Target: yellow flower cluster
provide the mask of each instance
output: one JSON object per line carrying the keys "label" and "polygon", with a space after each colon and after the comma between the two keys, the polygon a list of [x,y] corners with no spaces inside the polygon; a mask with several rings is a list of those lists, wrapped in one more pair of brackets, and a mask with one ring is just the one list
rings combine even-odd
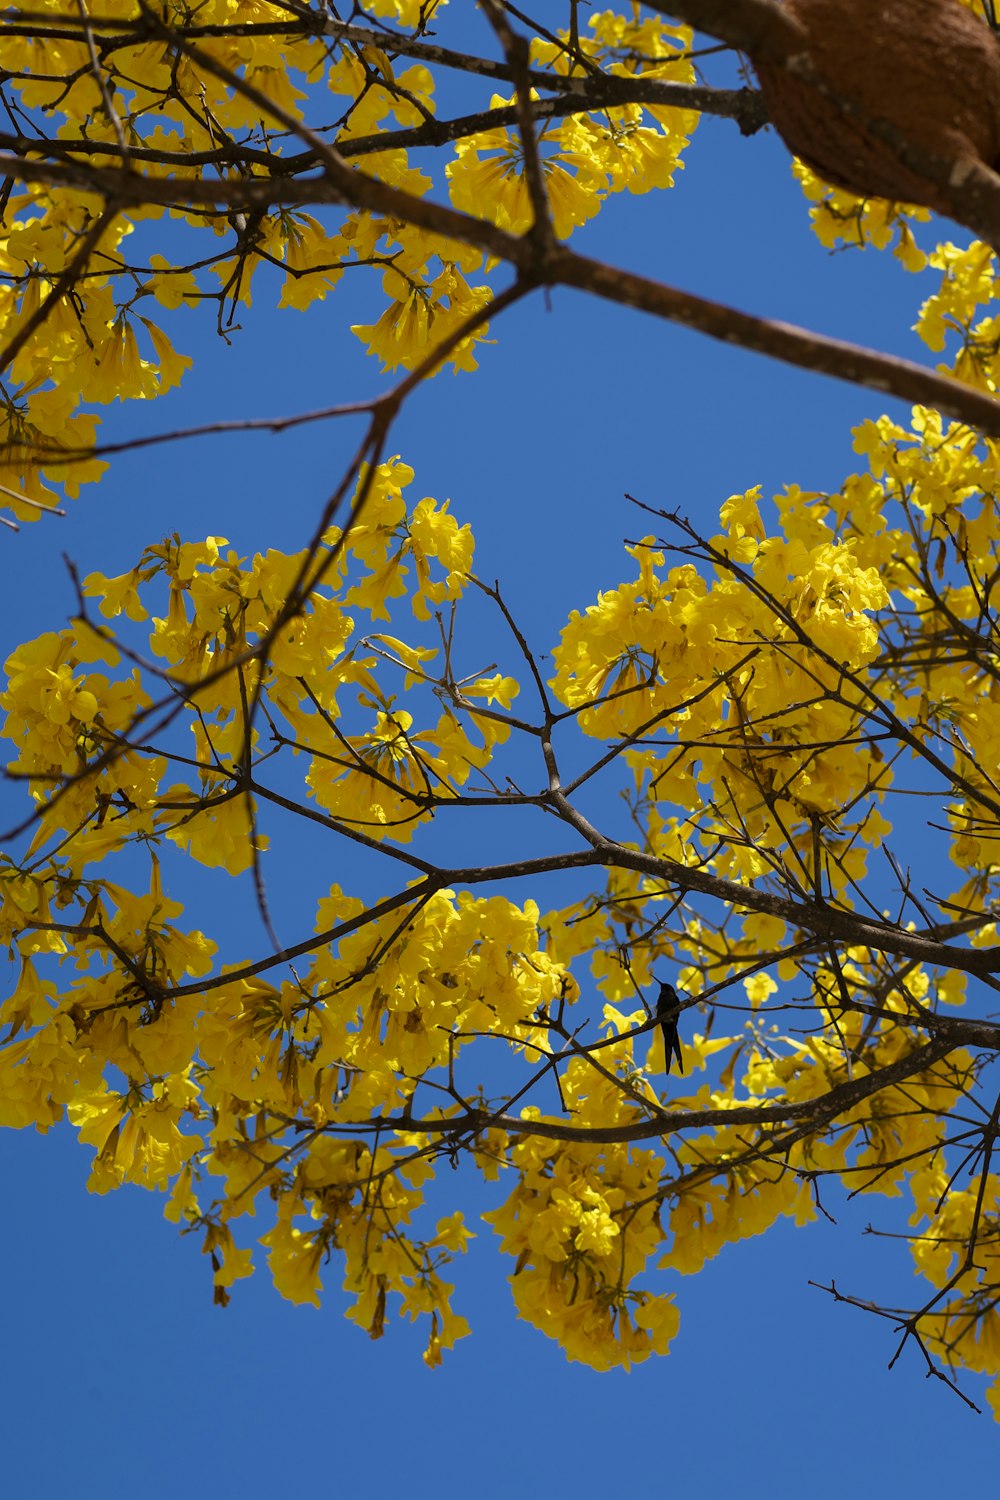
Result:
{"label": "yellow flower cluster", "polygon": [[[665,1353],[680,1323],[672,1298],[636,1288],[633,1284],[662,1240],[657,1191],[664,1163],[658,1152],[621,1145],[588,1145],[577,1142],[557,1143],[527,1134],[515,1145],[509,1156],[519,1180],[503,1206],[482,1216],[502,1237],[502,1249],[517,1262],[511,1282],[515,1303],[522,1317],[559,1342],[569,1357],[599,1369],[630,1366],[654,1353]],[[633,1069],[631,1037],[617,1037],[596,1055],[599,1069],[585,1056],[569,1061],[560,1083],[563,1102],[581,1128],[626,1125],[642,1117],[640,1108],[618,1081],[642,1079]],[[610,1035],[643,1019],[642,1014],[626,1017],[608,1009]],[[521,1113],[527,1125],[544,1117],[531,1105]]]}
{"label": "yellow flower cluster", "polygon": [[[458,1212],[422,1228],[436,1163],[463,1152],[508,1194],[485,1218],[501,1237],[518,1312],[592,1368],[623,1367],[667,1350],[679,1324],[667,1276],[695,1273],[727,1243],[814,1215],[813,1182],[829,1173],[854,1190],[913,1197],[916,1267],[944,1297],[925,1326],[941,1358],[1000,1374],[1000,1324],[990,1301],[1000,1209],[996,1178],[967,1191],[948,1176],[946,1116],[975,1085],[975,1061],[961,1048],[803,1129],[803,1106],[918,1055],[930,1008],[962,1003],[965,977],[912,963],[892,973],[876,948],[804,940],[795,913],[870,910],[864,880],[900,797],[935,792],[958,888],[937,895],[990,945],[1000,850],[995,801],[1000,692],[990,588],[1000,572],[997,448],[919,407],[910,422],[866,421],[854,434],[861,467],[832,494],[743,492],[724,502],[716,534],[702,538],[679,517],[629,549],[634,575],[571,616],[550,661],[558,713],[534,727],[510,712],[520,685],[497,665],[461,675],[456,620],[472,574],[472,532],[431,496],[407,503],[413,472],[398,456],[360,474],[349,520],[308,551],[243,557],[222,537],[151,545],[127,574],[84,580],[97,613],[18,647],[7,660],[3,729],[37,812],[23,859],[0,855],[0,934],[19,966],[0,1015],[0,1124],[46,1129],[67,1115],[95,1154],[90,1186],[169,1190],[166,1216],[202,1233],[220,1302],[252,1268],[248,1223],[257,1213],[274,1283],[294,1302],[318,1302],[325,1265],[336,1257],[357,1323],[378,1338],[392,1309],[425,1321],[429,1365],[467,1331],[442,1272],[471,1238]],[[178,383],[188,362],[134,305],[149,295],[168,313],[206,296],[198,268],[125,252],[145,209],[104,223],[80,295],[58,300],[17,354],[0,437],[2,480],[20,517],[99,474],[101,465],[60,455],[91,443],[96,423],[80,402],[152,397]],[[155,42],[121,43],[114,110],[148,148],[211,155],[223,133],[286,130],[321,83],[343,104],[340,146],[431,118],[434,79],[381,50],[233,30],[204,41],[205,55],[269,98],[269,111],[197,60]],[[571,720],[595,748],[593,768],[627,767],[629,838],[603,892],[543,914],[534,899],[478,895],[423,857],[416,836],[466,803],[559,805],[555,792],[526,796],[492,763],[515,732],[536,744]],[[482,255],[405,224],[338,209],[335,225],[284,209],[252,225],[212,219],[223,300],[247,303],[265,264],[280,269],[284,305],[303,309],[337,289],[347,265],[377,265],[388,307],[354,332],[388,368],[413,367],[490,304]],[[184,926],[160,871],[187,859],[263,883],[277,812],[301,817],[404,876],[382,901],[324,882],[313,930],[275,977],[276,956],[219,968],[213,936]],[[626,105],[545,124],[536,140],[553,227],[564,238],[613,194],[669,185],[696,120],[688,111]],[[0,249],[0,334],[9,339],[35,317],[100,211],[86,193],[49,189],[12,198]],[[920,313],[919,333],[936,353],[957,342],[956,374],[996,390],[995,265],[985,247],[942,245],[929,259],[943,279]],[[79,42],[3,36],[0,60],[23,104],[60,117],[68,151],[117,141],[115,125]],[[458,143],[447,175],[453,203],[515,233],[530,229],[532,210],[517,133],[502,124]],[[595,14],[581,50],[615,75],[690,81],[690,32],[632,9]],[[800,168],[822,241],[888,243],[911,270],[923,265],[905,211],[831,192]],[[637,1003],[666,966],[693,1003],[722,994],[749,1018],[737,1035],[699,1034],[691,1006],[680,1030],[684,1077],[669,1076],[660,1032],[636,1054],[651,1017]],[[361,156],[364,170],[419,196],[430,181],[394,146]],[[780,1034],[772,1018],[794,978],[816,1003],[806,1033]],[[586,1037],[576,965],[605,1003],[603,1036]],[[377,0],[372,11],[406,27],[428,18],[426,2]],[[483,321],[449,353],[455,369],[472,369],[489,330]],[[549,39],[534,43],[533,62],[567,72],[571,54]],[[723,918],[691,893],[726,880]],[[710,1113],[713,1129],[663,1120],[662,1110]],[[271,5],[245,0],[245,20],[283,19]],[[200,21],[230,21],[229,0],[211,0]],[[131,16],[131,0],[109,0],[109,16]],[[796,1113],[749,1117],[771,1103]],[[175,216],[205,231],[194,208]]]}
{"label": "yellow flower cluster", "polygon": [[[694,111],[643,105],[628,105],[580,115],[542,128],[537,139],[549,208],[557,237],[564,239],[598,213],[607,194],[626,190],[635,194],[670,186],[698,117]],[[447,167],[452,203],[466,212],[489,218],[511,233],[522,233],[532,226],[533,212],[523,164],[523,148],[514,131],[499,127],[457,142],[455,161]],[[608,75],[693,83],[695,70],[687,55],[692,37],[689,27],[675,27],[661,19],[629,20],[612,12],[600,12],[590,19],[593,38],[581,37],[581,53],[604,66]],[[567,51],[555,42],[536,40],[531,50],[534,63],[571,77]],[[511,104],[511,100],[495,95],[490,108]]]}
{"label": "yellow flower cluster", "polygon": [[[700,993],[709,943],[715,983],[738,978],[754,1018],[743,1037],[682,1036],[686,1071],[713,1073],[669,1107],[724,1111],[742,1103],[809,1102],[857,1074],[891,1065],[918,1045],[909,1019],[929,997],[960,1002],[962,986],[913,970],[874,1024],[839,1003],[878,986],[877,958],[862,948],[814,974],[819,1029],[808,1042],[763,1033],[778,984],[747,964],[772,951],[779,980],[792,977],[785,920],[749,910],[714,934],[689,910],[623,969],[619,955],[640,909],[673,901],[662,881],[627,869],[612,872],[607,899],[554,912],[416,882],[380,909],[334,886],[320,904],[309,961],[277,985],[251,970],[212,978],[212,939],[177,927],[181,907],[163,894],[156,855],[142,895],[89,871],[128,846],[171,843],[235,873],[266,853],[253,794],[241,785],[249,699],[258,694],[273,740],[307,756],[303,781],[334,826],[401,847],[504,744],[515,683],[498,672],[457,683],[436,659],[434,610],[460,601],[472,562],[471,534],[430,497],[406,506],[412,470],[394,458],[359,479],[356,524],[311,555],[240,557],[220,538],[150,547],[128,575],[85,581],[103,616],[20,648],[9,660],[5,726],[41,810],[34,868],[0,867],[3,934],[21,955],[20,981],[1,1012],[0,1087],[5,1123],[47,1128],[66,1111],[97,1153],[91,1183],[99,1192],[126,1181],[172,1190],[167,1214],[204,1230],[220,1300],[252,1263],[232,1231],[266,1193],[277,1207],[262,1237],[278,1287],[297,1300],[316,1300],[326,1259],[342,1256],[355,1319],[377,1336],[394,1297],[407,1315],[427,1318],[430,1363],[464,1331],[440,1268],[466,1241],[456,1219],[421,1240],[422,1188],[462,1106],[436,1090],[488,1035],[517,1069],[545,1067],[555,1044],[549,1017],[579,995],[568,966],[585,955],[607,1001],[608,1038],[592,1055],[566,1055],[559,1067],[559,1097],[580,1138],[552,1140],[531,1130],[557,1120],[528,1103],[519,1120],[476,1130],[475,1159],[489,1181],[512,1169],[516,1186],[489,1218],[514,1262],[513,1291],[520,1313],[595,1368],[630,1363],[667,1348],[679,1317],[668,1292],[638,1284],[649,1269],[693,1273],[728,1242],[813,1213],[810,1176],[830,1172],[867,1191],[900,1192],[913,1159],[934,1160],[946,1114],[971,1076],[962,1054],[844,1112],[830,1131],[785,1138],[782,1126],[722,1129],[673,1140],[671,1159],[645,1146],[588,1141],[586,1133],[646,1121],[665,1062],[658,1035],[642,1067],[634,1056],[634,984],[649,986],[657,958],[670,958],[690,995]],[[954,896],[965,911],[989,899],[979,873],[995,841],[974,812],[996,728],[995,686],[969,652],[925,654],[979,609],[974,583],[997,549],[992,452],[921,410],[909,430],[882,419],[856,431],[868,468],[825,497],[790,489],[776,499],[781,531],[769,536],[757,490],[727,500],[716,533],[670,570],[652,538],[630,549],[638,575],[570,619],[553,659],[553,688],[587,734],[615,745],[631,766],[648,850],[739,882],[808,882],[819,847],[826,890],[845,899],[860,881],[895,785],[880,738],[890,735],[958,770],[968,791],[950,799],[954,858],[970,877]],[[132,746],[130,730],[166,685],[187,704],[194,752]],[[122,672],[111,621],[149,629],[155,670]],[[389,626],[406,603],[419,637],[359,632],[355,614]],[[935,1277],[950,1239],[937,1219],[921,1254]],[[966,571],[920,565],[957,534]],[[369,1121],[396,1116],[405,1123],[369,1144]],[[52,958],[76,960],[76,979],[49,978]],[[971,1280],[947,1317],[968,1320]],[[394,673],[403,679],[405,710],[382,685]],[[929,1190],[917,1172],[915,1208],[926,1216]],[[190,767],[185,781],[168,784],[170,764]]]}
{"label": "yellow flower cluster", "polygon": [[908,207],[882,199],[860,199],[844,189],[832,187],[802,162],[794,161],[793,171],[809,204],[812,227],[821,245],[832,251],[838,247],[883,249],[892,244],[894,254],[907,271],[918,272],[926,267],[928,258],[915,241],[912,224],[929,221],[931,211],[918,207]]}
{"label": "yellow flower cluster", "polygon": [[[55,298],[18,353],[12,368],[13,393],[0,412],[0,485],[17,520],[31,520],[103,473],[104,463],[85,457],[100,419],[80,404],[153,398],[177,385],[192,360],[176,350],[159,322],[137,312],[143,298],[152,297],[165,311],[219,304],[219,330],[231,325],[237,304],[250,305],[255,284],[278,272],[281,306],[303,310],[334,291],[348,266],[369,265],[381,275],[386,307],[372,322],[354,325],[356,335],[387,369],[412,368],[490,304],[492,287],[467,280],[484,263],[482,253],[389,217],[339,209],[323,217],[291,208],[231,217],[194,208],[130,207],[99,220],[99,197],[56,184],[11,193],[0,238],[0,332],[5,344],[33,322],[90,233],[96,237],[71,295]],[[42,112],[68,160],[94,161],[94,151],[134,150],[131,169],[165,179],[185,160],[194,174],[270,169],[217,166],[226,143],[239,139],[280,164],[288,152],[276,144],[330,91],[342,121],[332,142],[347,154],[366,141],[356,169],[420,198],[433,184],[398,144],[372,152],[370,138],[434,121],[434,75],[420,62],[398,69],[378,46],[357,47],[288,28],[286,14],[264,0],[243,0],[236,29],[230,0],[211,0],[198,11],[199,36],[194,51],[160,40],[120,38],[99,83],[86,42],[47,32],[0,36],[0,67],[20,108]],[[608,193],[669,186],[698,117],[692,111],[635,105],[580,114],[541,130],[539,143],[556,231],[564,237],[596,214]],[[454,204],[519,233],[531,218],[515,135],[502,127],[457,142],[447,174]],[[581,44],[587,56],[614,76],[692,81],[688,29],[602,11]],[[413,0],[379,0],[372,11],[404,26],[425,25],[435,7]],[[489,331],[485,320],[452,347],[447,358],[456,370],[472,371]],[[174,259],[164,256],[145,228],[165,214],[176,222]],[[534,40],[534,62],[566,72],[565,52],[554,40]],[[101,16],[109,25],[134,19],[133,0],[109,0]],[[59,0],[42,0],[41,13],[60,17]]]}

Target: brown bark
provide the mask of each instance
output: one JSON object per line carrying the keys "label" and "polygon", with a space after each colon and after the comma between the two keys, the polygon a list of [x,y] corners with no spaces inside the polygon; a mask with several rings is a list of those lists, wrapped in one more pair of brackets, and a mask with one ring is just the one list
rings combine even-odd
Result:
{"label": "brown bark", "polygon": [[958,170],[972,160],[996,169],[1000,160],[1000,44],[990,28],[956,0],[786,0],[785,12],[809,33],[807,60],[793,58],[790,65],[754,59],[770,118],[790,149],[829,182],[863,197],[874,196],[914,203],[951,213],[946,185],[921,174],[921,156],[933,164],[950,163]]}

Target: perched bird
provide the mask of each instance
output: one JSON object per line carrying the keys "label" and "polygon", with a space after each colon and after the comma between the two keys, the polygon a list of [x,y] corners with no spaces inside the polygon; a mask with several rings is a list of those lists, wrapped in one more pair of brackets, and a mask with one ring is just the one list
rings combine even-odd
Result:
{"label": "perched bird", "polygon": [[656,1019],[660,1026],[664,1043],[665,1071],[669,1073],[672,1056],[676,1057],[679,1072],[683,1072],[682,1052],[678,1035],[678,1019],[681,1012],[682,1003],[673,986],[668,983],[661,982],[656,1009]]}
{"label": "perched bird", "polygon": [[958,167],[971,159],[1000,170],[1000,42],[989,25],[957,0],[785,0],[784,9],[807,33],[812,79],[770,60],[754,59],[769,117],[788,147],[826,180],[861,197],[877,196],[948,211],[947,190],[920,174],[920,152]]}

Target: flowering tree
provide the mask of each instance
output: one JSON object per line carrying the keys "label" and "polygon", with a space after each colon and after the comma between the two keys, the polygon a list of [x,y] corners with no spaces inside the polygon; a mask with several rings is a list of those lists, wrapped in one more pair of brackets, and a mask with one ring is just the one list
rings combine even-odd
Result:
{"label": "flowering tree", "polygon": [[[2,447],[0,493],[15,529],[78,496],[130,442],[97,443],[98,407],[170,390],[192,362],[172,341],[170,315],[186,303],[226,328],[270,277],[288,308],[329,300],[350,319],[357,276],[380,281],[385,311],[353,331],[390,375],[379,397],[308,414],[309,421],[363,414],[367,429],[298,552],[242,557],[216,538],[152,541],[125,576],[80,578],[73,620],[10,652],[3,702],[11,778],[31,797],[0,858],[3,936],[16,968],[0,1017],[0,1121],[45,1130],[66,1116],[93,1151],[93,1190],[133,1183],[168,1192],[166,1216],[202,1238],[222,1304],[262,1244],[280,1293],[316,1303],[325,1278],[343,1276],[350,1316],[377,1338],[389,1306],[426,1321],[429,1364],[468,1330],[443,1270],[466,1245],[462,1173],[427,1186],[443,1162],[486,1180],[519,1314],[600,1369],[666,1352],[680,1319],[663,1271],[695,1272],[724,1245],[790,1216],[805,1224],[836,1190],[900,1196],[923,1291],[911,1308],[876,1308],[950,1385],[959,1369],[1000,1374],[1000,1180],[991,1163],[1000,1115],[990,994],[998,989],[1000,662],[995,282],[998,188],[989,140],[941,141],[855,92],[829,61],[829,3],[694,0],[540,18],[483,0],[495,46],[483,57],[450,44],[457,7],[429,0],[370,0],[347,15],[290,0],[215,6],[51,0],[3,19]],[[433,498],[409,499],[413,470],[392,451],[393,422],[410,394],[444,366],[471,373],[508,308],[562,284],[914,402],[912,423],[868,422],[855,435],[863,466],[833,494],[733,495],[712,534],[644,505],[625,580],[571,616],[556,646],[527,639],[500,586],[476,577],[471,530]],[[668,190],[701,112],[759,129],[770,108],[791,142],[813,105],[846,134],[797,171],[823,244],[870,243],[942,278],[919,316],[922,338],[951,368],[927,368],[736,311],[573,252],[566,241],[619,194]],[[269,941],[222,965],[202,912],[184,916],[183,860],[242,874]],[[292,947],[274,934],[267,901],[286,837],[305,823],[329,842],[341,880],[320,890]],[[915,16],[994,48],[979,0],[895,0],[895,35]],[[489,829],[510,809],[537,819],[539,852],[514,862],[490,858]],[[766,92],[703,81],[734,55],[694,39],[695,25],[758,63]],[[441,119],[434,84],[456,72],[483,94],[475,113]],[[932,248],[916,198],[974,230]],[[494,638],[497,668],[470,670],[468,620]],[[912,206],[870,197],[897,167]],[[547,877],[575,871],[576,899],[557,905]],[[918,820],[922,868],[898,840]]]}

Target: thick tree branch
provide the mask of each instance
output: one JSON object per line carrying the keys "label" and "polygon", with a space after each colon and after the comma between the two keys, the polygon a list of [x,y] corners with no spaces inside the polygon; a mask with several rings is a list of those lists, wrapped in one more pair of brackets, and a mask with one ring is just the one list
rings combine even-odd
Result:
{"label": "thick tree branch", "polygon": [[[789,1122],[804,1122],[818,1131],[865,1099],[930,1068],[955,1049],[982,1035],[983,1027],[969,1027],[968,1035],[933,1038],[896,1062],[848,1081],[811,1100],[699,1110],[660,1110],[655,1117],[613,1126],[579,1126],[554,1120],[524,1119],[482,1109],[449,1119],[404,1117],[380,1119],[377,1123],[385,1128],[441,1135],[474,1133],[490,1128],[501,1128],[513,1134],[593,1145],[623,1144],[656,1139],[684,1130],[741,1126],[762,1127]],[[991,1046],[996,1049],[1000,1038],[991,1030]]]}
{"label": "thick tree branch", "polygon": [[415,197],[354,171],[332,183],[326,175],[290,182],[262,178],[217,182],[199,178],[146,179],[131,171],[96,167],[91,164],[38,163],[0,153],[0,173],[27,181],[99,191],[122,205],[152,203],[175,207],[219,207],[251,213],[277,206],[300,207],[309,204],[347,204],[407,220],[425,229],[475,246],[515,267],[528,283],[571,286],[697,330],[717,339],[910,402],[930,406],[992,437],[1000,437],[1000,404],[990,395],[913,363],[781,322],[756,316],[557,247],[542,260],[529,241],[446,206]]}

